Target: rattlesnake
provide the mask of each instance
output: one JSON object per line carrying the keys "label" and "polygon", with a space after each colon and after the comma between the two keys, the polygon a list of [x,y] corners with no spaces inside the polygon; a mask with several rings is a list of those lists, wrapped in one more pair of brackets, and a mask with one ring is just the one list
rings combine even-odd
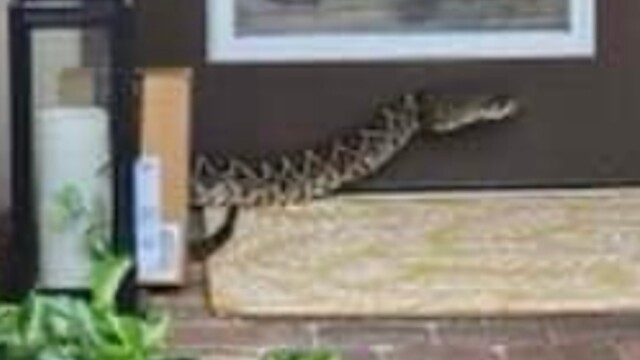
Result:
{"label": "rattlesnake", "polygon": [[[380,104],[372,121],[364,126],[337,136],[330,141],[313,148],[263,159],[245,159],[224,157],[198,156],[195,163],[193,186],[192,206],[196,218],[201,220],[197,240],[191,243],[190,252],[195,259],[205,259],[219,244],[220,238],[210,236],[215,233],[225,238],[229,236],[239,212],[242,208],[266,206],[283,206],[302,203],[327,196],[346,185],[370,176],[386,164],[420,133],[431,134],[448,134],[477,123],[500,121],[514,117],[519,107],[517,101],[507,96],[437,96],[422,92],[413,92]],[[221,208],[227,210],[226,223],[220,227],[212,226],[215,216]]]}

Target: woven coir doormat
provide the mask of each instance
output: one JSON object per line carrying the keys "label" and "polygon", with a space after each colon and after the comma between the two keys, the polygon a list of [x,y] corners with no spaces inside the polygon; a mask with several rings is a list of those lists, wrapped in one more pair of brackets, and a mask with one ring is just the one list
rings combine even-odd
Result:
{"label": "woven coir doormat", "polygon": [[510,192],[478,195],[461,194],[430,196],[419,194],[378,197],[338,197],[304,206],[279,209],[247,210],[241,213],[234,238],[208,261],[210,303],[217,312],[241,315],[377,315],[400,316],[602,311],[640,309],[640,190],[627,190],[514,193]]}

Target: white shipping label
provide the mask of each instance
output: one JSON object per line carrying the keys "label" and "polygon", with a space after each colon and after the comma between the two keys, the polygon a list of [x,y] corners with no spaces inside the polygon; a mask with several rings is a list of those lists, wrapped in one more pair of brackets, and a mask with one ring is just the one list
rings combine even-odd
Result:
{"label": "white shipping label", "polygon": [[139,280],[146,285],[174,285],[180,283],[183,273],[183,254],[181,245],[183,240],[181,240],[182,234],[181,227],[175,223],[166,223],[161,226],[160,235],[158,241],[154,243],[153,248],[150,252],[152,256],[147,257],[144,270],[139,271]]}
{"label": "white shipping label", "polygon": [[166,223],[162,226],[161,233],[161,243],[162,253],[158,261],[158,269],[156,280],[160,282],[175,282],[180,279],[182,272],[182,254],[183,247],[181,246],[182,242],[182,237],[181,226],[176,223]]}
{"label": "white shipping label", "polygon": [[136,258],[138,267],[138,277],[140,281],[153,276],[163,270],[161,266],[163,262],[163,258],[162,223],[161,178],[161,160],[156,156],[150,156],[146,155],[140,157],[136,163],[135,176],[136,210],[135,208],[136,224],[137,246]]}

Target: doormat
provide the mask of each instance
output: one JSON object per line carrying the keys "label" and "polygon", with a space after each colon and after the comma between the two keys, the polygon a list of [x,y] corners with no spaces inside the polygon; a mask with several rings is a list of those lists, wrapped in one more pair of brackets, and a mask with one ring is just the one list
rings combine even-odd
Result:
{"label": "doormat", "polygon": [[295,207],[246,210],[239,217],[234,238],[208,260],[209,302],[217,313],[236,315],[371,316],[397,316],[523,314],[640,310],[640,189],[621,190],[549,192],[512,192],[498,193],[431,195],[418,194],[375,197],[339,197]]}

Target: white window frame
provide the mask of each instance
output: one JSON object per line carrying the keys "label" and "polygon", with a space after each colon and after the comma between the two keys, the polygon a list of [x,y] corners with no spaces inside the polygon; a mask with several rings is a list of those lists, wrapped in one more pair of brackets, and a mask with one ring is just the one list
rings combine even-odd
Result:
{"label": "white window frame", "polygon": [[207,0],[207,55],[209,61],[226,63],[247,62],[300,62],[335,61],[416,60],[496,59],[541,58],[590,58],[596,55],[596,0],[565,0],[570,2],[570,29],[552,30],[484,31],[480,32],[464,31],[445,31],[441,33],[415,34],[361,34],[275,35],[235,36],[235,0]]}

